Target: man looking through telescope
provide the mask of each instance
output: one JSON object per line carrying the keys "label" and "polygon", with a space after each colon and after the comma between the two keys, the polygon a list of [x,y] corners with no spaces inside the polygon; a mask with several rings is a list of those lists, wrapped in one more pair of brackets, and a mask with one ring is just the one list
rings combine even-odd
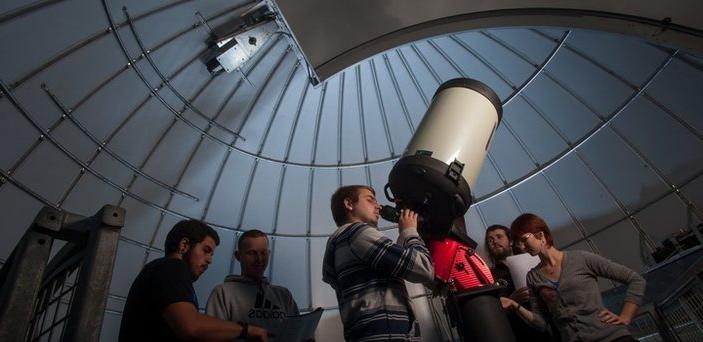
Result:
{"label": "man looking through telescope", "polygon": [[399,237],[395,243],[378,230],[377,225],[381,208],[376,199],[374,190],[370,187],[362,185],[340,187],[331,197],[331,211],[338,228],[328,240],[323,262],[323,280],[332,286],[335,290],[344,327],[344,336],[347,341],[383,340],[402,341],[420,341],[419,325],[412,310],[404,280],[416,283],[432,283],[434,279],[434,271],[428,250],[417,232],[418,214],[408,209],[402,209],[398,223]]}

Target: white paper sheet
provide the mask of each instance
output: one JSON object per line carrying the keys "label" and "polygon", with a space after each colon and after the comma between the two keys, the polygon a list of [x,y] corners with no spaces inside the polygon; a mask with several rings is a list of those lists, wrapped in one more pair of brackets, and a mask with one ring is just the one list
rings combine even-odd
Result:
{"label": "white paper sheet", "polygon": [[508,266],[515,288],[518,289],[526,286],[526,276],[529,271],[537,265],[539,264],[540,260],[538,256],[531,256],[529,253],[519,254],[520,255],[508,256],[506,259],[506,265]]}
{"label": "white paper sheet", "polygon": [[314,337],[315,331],[323,312],[323,308],[318,308],[313,311],[305,314],[294,316],[287,316],[282,325],[281,328],[274,332],[275,336],[271,340],[277,342],[298,342],[311,341]]}

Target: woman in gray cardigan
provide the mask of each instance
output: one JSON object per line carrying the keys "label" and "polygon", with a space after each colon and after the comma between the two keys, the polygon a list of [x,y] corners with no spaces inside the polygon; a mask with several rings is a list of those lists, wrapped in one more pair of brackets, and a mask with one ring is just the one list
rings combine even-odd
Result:
{"label": "woman in gray cardigan", "polygon": [[[549,314],[563,341],[635,341],[627,327],[636,313],[645,291],[645,280],[633,270],[592,253],[581,251],[561,251],[554,247],[551,233],[545,221],[533,214],[522,214],[511,224],[511,233],[516,244],[523,244],[528,253],[539,256],[541,262],[527,274],[527,283],[531,293],[529,310],[511,299],[502,297],[501,302],[504,309],[514,311],[535,328],[542,330],[546,329],[545,313]],[[618,315],[610,311],[603,306],[601,295],[597,282],[599,276],[627,284],[626,297],[621,311]]]}

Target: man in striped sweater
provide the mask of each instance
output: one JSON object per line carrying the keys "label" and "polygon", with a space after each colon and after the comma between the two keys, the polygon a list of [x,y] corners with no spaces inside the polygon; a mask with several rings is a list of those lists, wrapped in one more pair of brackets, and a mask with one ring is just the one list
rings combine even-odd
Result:
{"label": "man in striped sweater", "polygon": [[416,283],[431,283],[434,279],[434,271],[428,250],[417,232],[417,214],[410,210],[403,210],[398,224],[399,236],[396,244],[377,229],[377,225],[379,217],[380,207],[375,197],[375,192],[371,187],[360,185],[340,187],[331,197],[331,209],[335,222],[339,227],[328,241],[323,262],[323,281],[331,285],[335,290],[344,327],[344,336],[347,341],[420,341],[419,325],[415,319],[405,285],[404,280]]}

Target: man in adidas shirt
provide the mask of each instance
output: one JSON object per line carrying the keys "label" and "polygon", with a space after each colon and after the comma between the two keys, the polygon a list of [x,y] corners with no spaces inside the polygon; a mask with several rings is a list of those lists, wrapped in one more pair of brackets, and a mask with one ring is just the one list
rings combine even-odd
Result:
{"label": "man in adidas shirt", "polygon": [[270,252],[266,234],[256,229],[245,232],[240,238],[235,255],[241,266],[241,275],[230,275],[226,277],[224,282],[214,288],[208,300],[206,310],[207,314],[224,320],[245,322],[254,325],[263,327],[271,332],[276,332],[287,315],[299,315],[299,310],[290,292],[286,287],[271,285],[264,275],[269,260]]}

